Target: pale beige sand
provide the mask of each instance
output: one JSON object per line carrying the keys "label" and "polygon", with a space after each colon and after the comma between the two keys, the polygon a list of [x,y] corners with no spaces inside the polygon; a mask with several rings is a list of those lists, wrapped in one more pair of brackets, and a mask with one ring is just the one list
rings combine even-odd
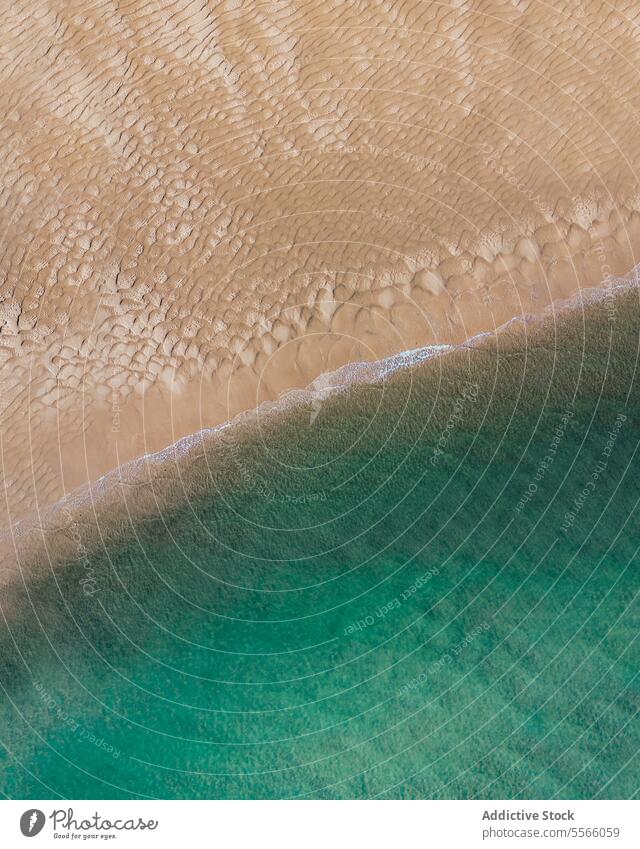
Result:
{"label": "pale beige sand", "polygon": [[52,504],[66,492],[123,462],[234,415],[349,361],[374,359],[420,345],[460,341],[626,271],[639,262],[640,200],[635,168],[640,146],[640,8],[635,2],[474,2],[291,2],[247,3],[177,0],[162,2],[2,0],[0,70],[0,324],[0,446],[4,490],[0,526]]}

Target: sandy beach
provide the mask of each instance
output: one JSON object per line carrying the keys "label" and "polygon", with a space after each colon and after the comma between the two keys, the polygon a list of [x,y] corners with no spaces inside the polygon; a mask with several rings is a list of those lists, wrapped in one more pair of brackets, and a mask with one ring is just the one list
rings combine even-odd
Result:
{"label": "sandy beach", "polygon": [[27,25],[23,3],[4,3],[4,56],[0,61],[1,156],[0,361],[0,428],[3,486],[0,526],[44,510],[74,489],[125,463],[255,407],[347,363],[373,360],[425,345],[459,343],[516,317],[537,313],[585,288],[606,285],[635,266],[640,252],[640,202],[635,167],[640,152],[639,11],[635,4],[494,2],[387,6],[309,3],[241,6],[180,1],[163,4],[161,22],[141,4],[37,2]]}
{"label": "sandy beach", "polygon": [[[386,817],[370,838],[358,817],[328,815],[340,845],[408,843],[418,827],[434,846],[584,837],[615,846],[637,844],[637,809],[619,807],[638,798],[639,708],[640,237],[640,5],[629,0],[257,0],[0,0],[0,775],[8,844],[44,832],[41,840],[117,837],[121,803],[158,823],[161,846],[175,824],[182,842],[222,840],[231,845],[298,846],[309,816],[230,818],[229,839],[216,814],[225,800],[369,800],[419,800],[419,821]],[[311,844],[328,845],[321,829],[313,827]],[[450,801],[438,831],[438,800]],[[190,799],[188,812],[167,805]]]}

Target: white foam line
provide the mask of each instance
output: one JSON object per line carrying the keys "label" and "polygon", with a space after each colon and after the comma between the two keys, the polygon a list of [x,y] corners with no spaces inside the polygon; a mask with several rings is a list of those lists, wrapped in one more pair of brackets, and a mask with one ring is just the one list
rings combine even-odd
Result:
{"label": "white foam line", "polygon": [[[261,411],[270,413],[291,409],[291,401],[299,400],[306,404],[319,389],[323,391],[344,389],[362,382],[374,382],[402,370],[450,352],[470,347],[475,347],[478,342],[489,337],[496,337],[498,333],[515,323],[521,324],[528,318],[543,320],[547,314],[578,303],[588,294],[592,297],[602,297],[613,291],[629,288],[640,283],[640,266],[636,266],[627,278],[612,278],[622,281],[613,285],[583,289],[568,299],[552,302],[542,314],[515,316],[494,330],[478,333],[457,344],[435,344],[407,350],[376,361],[360,361],[347,364],[331,372],[323,373],[304,389],[291,389],[278,399],[264,402],[256,407],[239,414],[232,419],[217,426],[202,429],[181,439],[161,450],[143,455],[122,465],[119,469],[147,461],[161,462],[172,455],[183,455],[204,441],[205,436],[220,432],[256,415]],[[350,380],[315,388],[314,384],[344,374],[349,374]],[[118,471],[117,469],[102,476],[99,480],[109,477]]]}

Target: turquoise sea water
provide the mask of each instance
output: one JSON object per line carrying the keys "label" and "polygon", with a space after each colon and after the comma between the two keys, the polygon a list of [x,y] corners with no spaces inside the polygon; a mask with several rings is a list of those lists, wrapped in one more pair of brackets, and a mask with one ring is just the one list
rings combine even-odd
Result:
{"label": "turquoise sea water", "polygon": [[459,350],[271,417],[237,434],[232,426],[200,470],[200,494],[179,508],[133,524],[116,545],[93,551],[89,569],[80,559],[16,591],[1,633],[0,792],[12,798],[231,797],[569,798],[636,797],[640,787],[640,689],[638,595],[638,446],[640,437],[637,365],[640,312],[636,290],[537,328],[524,343],[505,334],[499,345]]}

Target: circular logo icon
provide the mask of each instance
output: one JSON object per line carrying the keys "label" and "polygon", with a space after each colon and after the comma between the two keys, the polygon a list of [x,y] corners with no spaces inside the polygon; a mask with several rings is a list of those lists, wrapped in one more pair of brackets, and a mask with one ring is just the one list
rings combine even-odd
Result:
{"label": "circular logo icon", "polygon": [[20,830],[25,837],[32,837],[38,834],[42,829],[45,823],[45,814],[40,809],[29,809],[23,813],[20,819]]}

